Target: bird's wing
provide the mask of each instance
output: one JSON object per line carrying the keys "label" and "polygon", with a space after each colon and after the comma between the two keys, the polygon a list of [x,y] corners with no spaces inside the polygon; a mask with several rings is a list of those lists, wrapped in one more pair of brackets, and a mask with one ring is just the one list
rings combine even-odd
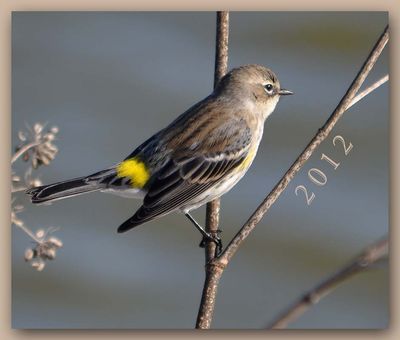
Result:
{"label": "bird's wing", "polygon": [[[249,154],[251,139],[251,132],[245,121],[238,121],[237,124],[230,124],[228,129],[219,127],[219,131],[224,131],[212,139],[206,138],[199,143],[196,150],[191,153],[187,151],[177,150],[160,170],[153,176],[141,208],[128,220],[119,227],[118,231],[123,232],[141,224],[180,208],[197,196],[203,193],[221,180],[244,162]],[[205,152],[212,147],[208,144],[212,144],[213,153]],[[218,145],[222,146],[223,150],[215,151]]]}

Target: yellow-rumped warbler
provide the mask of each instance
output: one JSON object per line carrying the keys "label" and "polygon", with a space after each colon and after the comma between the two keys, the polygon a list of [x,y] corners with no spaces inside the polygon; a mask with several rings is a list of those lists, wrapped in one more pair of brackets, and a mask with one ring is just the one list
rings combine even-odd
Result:
{"label": "yellow-rumped warbler", "polygon": [[124,232],[136,226],[175,211],[182,211],[203,235],[202,246],[207,239],[215,241],[220,251],[223,246],[219,237],[210,235],[193,219],[189,212],[222,195],[231,189],[245,174],[255,157],[263,132],[264,121],[273,111],[281,95],[288,95],[293,93],[281,88],[278,79],[272,71],[260,65],[246,65],[232,70],[221,79],[212,94],[190,108],[171,123],[142,144],[121,162],[105,170],[97,172],[91,175],[49,185],[41,186],[27,190],[33,203],[43,203],[94,191],[108,192],[127,197],[143,198],[143,204],[134,215],[118,228],[118,232]]}

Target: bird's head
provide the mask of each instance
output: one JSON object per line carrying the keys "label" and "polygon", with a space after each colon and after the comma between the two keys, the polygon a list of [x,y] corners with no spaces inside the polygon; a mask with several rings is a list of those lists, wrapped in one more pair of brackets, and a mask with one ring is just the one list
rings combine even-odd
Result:
{"label": "bird's head", "polygon": [[216,89],[218,93],[223,94],[225,98],[230,98],[235,102],[244,104],[250,109],[256,112],[260,112],[265,120],[273,111],[281,96],[294,94],[291,91],[281,88],[280,83],[276,75],[269,69],[263,66],[254,64],[252,65],[247,65],[236,68],[233,69],[222,78]]}

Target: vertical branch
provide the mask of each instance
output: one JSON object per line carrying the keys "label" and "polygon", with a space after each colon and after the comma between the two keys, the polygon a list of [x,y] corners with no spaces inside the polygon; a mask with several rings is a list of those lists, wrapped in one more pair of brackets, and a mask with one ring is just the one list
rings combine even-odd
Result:
{"label": "vertical branch", "polygon": [[[229,25],[229,12],[217,12],[216,33],[216,47],[215,58],[214,81],[214,89],[222,77],[226,74],[228,66],[228,47]],[[206,211],[206,231],[212,234],[217,234],[219,222],[220,200],[219,199],[215,199],[207,204]],[[213,259],[215,252],[215,248],[216,246],[214,242],[208,242],[206,246],[205,257],[206,263]]]}
{"label": "vertical branch", "polygon": [[228,65],[228,49],[229,27],[229,12],[225,11],[217,12],[216,35],[216,47],[215,60],[214,83],[214,88],[215,88],[220,79],[227,73]]}
{"label": "vertical branch", "polygon": [[[206,265],[214,259],[216,246],[214,242],[207,242],[205,251],[206,271],[201,301],[196,323],[196,328],[202,329],[206,329],[210,328],[214,310],[216,293],[220,278],[222,274],[223,268]],[[222,77],[226,74],[228,66],[228,47],[229,25],[229,13],[226,11],[217,12],[216,37],[215,70],[214,73],[214,89]],[[220,200],[216,199],[207,204],[206,213],[206,231],[212,234],[217,234],[219,222]]]}

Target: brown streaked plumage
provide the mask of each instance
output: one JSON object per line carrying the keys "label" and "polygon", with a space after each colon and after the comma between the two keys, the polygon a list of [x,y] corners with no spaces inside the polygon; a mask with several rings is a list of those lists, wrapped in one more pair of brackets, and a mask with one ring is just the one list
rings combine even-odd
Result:
{"label": "brown streaked plumage", "polygon": [[[263,132],[264,121],[273,111],[281,95],[291,94],[291,92],[280,88],[280,83],[272,71],[260,65],[247,65],[232,70],[222,78],[213,93],[187,110],[169,125],[142,144],[122,162],[110,168],[85,177],[28,190],[33,203],[42,203],[96,190],[115,193],[120,195],[143,198],[143,204],[136,213],[119,227],[118,231],[122,232],[177,210],[184,212],[202,233],[204,237],[211,238],[188,214],[190,210],[194,209],[226,193],[242,178],[250,166],[256,154]],[[136,175],[139,180],[135,181]]]}

